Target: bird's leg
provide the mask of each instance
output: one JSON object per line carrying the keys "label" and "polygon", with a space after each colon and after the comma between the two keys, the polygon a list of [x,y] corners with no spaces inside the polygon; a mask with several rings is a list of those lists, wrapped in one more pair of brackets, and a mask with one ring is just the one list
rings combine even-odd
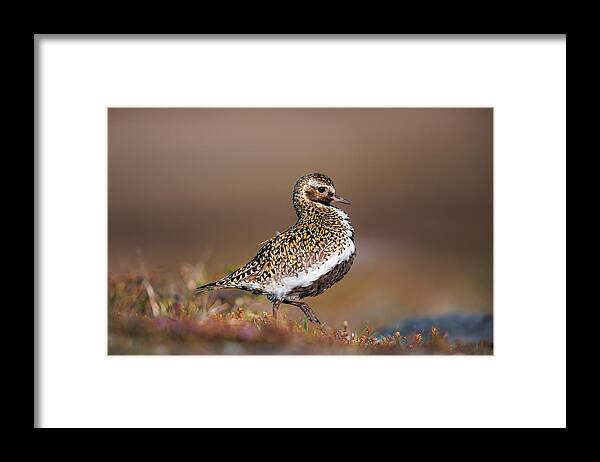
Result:
{"label": "bird's leg", "polygon": [[283,303],[293,305],[299,307],[312,323],[320,324],[320,322],[313,311],[309,305],[303,302],[289,301],[283,301]]}
{"label": "bird's leg", "polygon": [[273,303],[273,309],[272,307],[273,313],[273,319],[277,320],[277,315],[279,308],[281,302],[280,301],[276,301],[274,302]]}

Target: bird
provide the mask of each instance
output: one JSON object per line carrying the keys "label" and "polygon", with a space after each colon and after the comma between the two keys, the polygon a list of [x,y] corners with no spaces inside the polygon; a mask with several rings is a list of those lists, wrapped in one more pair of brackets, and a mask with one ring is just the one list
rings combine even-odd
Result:
{"label": "bird", "polygon": [[263,242],[254,258],[230,274],[216,281],[197,287],[195,293],[199,294],[205,291],[223,289],[237,289],[264,296],[272,303],[273,318],[277,320],[277,314],[281,304],[293,305],[301,309],[308,320],[316,324],[321,324],[311,307],[301,299],[319,295],[343,278],[351,268],[356,255],[355,236],[354,229],[346,212],[334,204],[350,204],[350,201],[336,194],[334,183],[330,177],[321,173],[312,173],[301,176],[294,185],[292,195],[292,203],[297,216],[297,222],[286,230]]}

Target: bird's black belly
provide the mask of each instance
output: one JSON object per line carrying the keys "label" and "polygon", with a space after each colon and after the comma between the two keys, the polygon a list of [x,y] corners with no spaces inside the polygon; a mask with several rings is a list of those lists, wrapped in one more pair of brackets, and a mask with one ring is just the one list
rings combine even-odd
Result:
{"label": "bird's black belly", "polygon": [[293,295],[299,298],[310,297],[315,296],[320,294],[340,280],[347,274],[351,267],[355,256],[355,252],[345,261],[340,263],[309,285],[304,287],[298,287],[292,290],[287,296]]}

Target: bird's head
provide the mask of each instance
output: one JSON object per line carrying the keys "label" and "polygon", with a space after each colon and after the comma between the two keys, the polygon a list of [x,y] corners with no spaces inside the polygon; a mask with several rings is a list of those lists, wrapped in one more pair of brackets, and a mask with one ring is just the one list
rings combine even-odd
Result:
{"label": "bird's head", "polygon": [[300,198],[309,200],[320,204],[329,205],[333,202],[338,202],[346,204],[350,204],[350,202],[342,197],[337,195],[335,189],[333,182],[329,176],[319,173],[313,173],[300,177],[295,185],[293,194],[295,198]]}

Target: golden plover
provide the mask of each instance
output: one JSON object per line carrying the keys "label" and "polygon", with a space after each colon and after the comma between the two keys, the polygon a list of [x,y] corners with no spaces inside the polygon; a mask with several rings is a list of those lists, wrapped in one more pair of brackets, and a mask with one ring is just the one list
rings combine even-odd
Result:
{"label": "golden plover", "polygon": [[354,230],[347,214],[339,208],[333,205],[334,202],[349,204],[350,202],[336,195],[333,182],[328,176],[318,173],[301,176],[295,184],[292,197],[297,216],[296,224],[262,244],[256,256],[250,261],[229,275],[217,281],[196,288],[197,293],[209,290],[234,288],[266,296],[273,305],[273,315],[276,319],[280,304],[289,304],[299,307],[311,322],[320,323],[309,304],[299,301],[306,297],[319,295],[344,277],[350,269],[356,254],[354,239]]}

